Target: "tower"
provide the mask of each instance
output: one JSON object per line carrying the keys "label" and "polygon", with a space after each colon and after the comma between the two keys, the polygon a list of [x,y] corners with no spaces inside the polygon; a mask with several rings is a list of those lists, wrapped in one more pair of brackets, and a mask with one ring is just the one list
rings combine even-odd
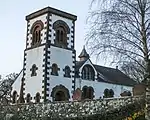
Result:
{"label": "tower", "polygon": [[24,97],[27,102],[33,101],[37,102],[41,101],[54,100],[70,100],[72,92],[75,88],[74,83],[75,59],[74,40],[75,22],[77,17],[74,15],[55,9],[50,7],[47,7],[43,9],[26,16],[27,24],[27,31],[26,48],[24,51],[24,57],[23,76],[23,80],[24,84],[23,89]]}

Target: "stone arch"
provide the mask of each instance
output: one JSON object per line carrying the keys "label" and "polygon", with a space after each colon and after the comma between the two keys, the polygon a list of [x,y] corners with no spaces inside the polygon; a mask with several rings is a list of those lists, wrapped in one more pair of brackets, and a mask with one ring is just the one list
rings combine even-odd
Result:
{"label": "stone arch", "polygon": [[42,21],[40,20],[36,20],[38,21],[34,22],[31,28],[30,33],[32,34],[34,30],[36,27],[37,26],[39,26],[41,30],[44,28],[44,25]]}
{"label": "stone arch", "polygon": [[83,86],[82,91],[82,99],[93,99],[94,97],[94,91],[93,87],[89,86],[91,87]]}
{"label": "stone arch", "polygon": [[70,97],[69,91],[65,86],[61,85],[58,85],[56,86],[52,89],[51,96],[54,102],[55,101],[68,101]]}
{"label": "stone arch", "polygon": [[30,31],[32,35],[32,41],[31,45],[34,46],[40,44],[41,40],[41,31],[43,30],[44,26],[43,22],[40,20],[39,20],[35,22],[32,26]]}
{"label": "stone arch", "polygon": [[70,32],[70,29],[68,25],[63,21],[61,20],[57,20],[55,23],[54,21],[53,28],[55,31],[55,37],[56,35],[55,39],[54,44],[59,47],[66,48],[67,48],[68,43],[67,42],[68,39],[67,34],[71,33]]}
{"label": "stone arch", "polygon": [[85,65],[82,69],[82,79],[89,80],[93,80],[94,82],[95,78],[95,72],[92,66],[90,65]]}
{"label": "stone arch", "polygon": [[63,21],[62,20],[58,20],[54,22],[53,25],[53,29],[55,30],[60,27],[63,27],[65,29],[65,33],[66,31],[68,35],[70,33],[70,29],[68,25]]}

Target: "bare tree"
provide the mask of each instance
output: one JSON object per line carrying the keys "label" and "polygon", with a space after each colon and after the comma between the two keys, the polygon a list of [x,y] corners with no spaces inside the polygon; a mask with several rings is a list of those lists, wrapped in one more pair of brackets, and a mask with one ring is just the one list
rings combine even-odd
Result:
{"label": "bare tree", "polygon": [[[147,102],[150,101],[150,97],[147,95],[150,94],[150,38],[150,0],[97,0],[93,0],[92,3],[96,3],[99,2],[95,10],[92,6],[92,8],[88,19],[89,26],[90,24],[90,29],[87,36],[87,44],[91,50],[92,53],[94,53],[99,56],[109,56],[109,58],[113,58],[112,61],[120,64],[128,62],[132,62],[136,64],[141,67],[144,71],[143,70],[144,76],[144,80],[147,81],[147,90],[146,95],[147,107],[147,113],[146,115],[147,119],[150,119],[150,103]],[[138,61],[139,59],[144,61],[143,65]]]}
{"label": "bare tree", "polygon": [[[123,66],[120,66],[120,70],[128,76],[138,83],[142,83],[140,82],[144,83],[145,82],[144,79],[144,69],[139,65],[134,62],[130,61],[128,62],[126,62],[121,65]],[[142,64],[141,62],[143,61],[139,62],[141,61],[138,62]]]}
{"label": "bare tree", "polygon": [[4,78],[1,77],[0,80],[0,103],[3,104],[5,102],[6,105],[9,101],[11,96],[11,87],[14,82],[17,75],[18,74],[12,73],[8,75]]}

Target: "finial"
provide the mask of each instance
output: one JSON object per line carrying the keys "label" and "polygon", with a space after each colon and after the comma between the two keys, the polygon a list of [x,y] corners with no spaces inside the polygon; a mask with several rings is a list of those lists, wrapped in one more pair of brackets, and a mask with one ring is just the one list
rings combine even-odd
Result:
{"label": "finial", "polygon": [[85,45],[83,45],[83,49],[85,49]]}
{"label": "finial", "polygon": [[80,60],[80,61],[89,59],[89,54],[86,52],[85,45],[83,45],[83,48],[79,56]]}

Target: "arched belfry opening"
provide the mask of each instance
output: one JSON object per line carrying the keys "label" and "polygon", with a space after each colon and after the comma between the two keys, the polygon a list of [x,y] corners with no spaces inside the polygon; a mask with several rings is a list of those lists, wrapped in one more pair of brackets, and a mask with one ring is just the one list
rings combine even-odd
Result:
{"label": "arched belfry opening", "polygon": [[43,22],[40,20],[36,21],[32,26],[31,29],[32,39],[31,46],[33,47],[38,46],[41,42],[41,31],[43,30],[44,26]]}
{"label": "arched belfry opening", "polygon": [[56,35],[55,39],[54,44],[59,47],[66,48],[67,48],[67,38],[68,40],[67,35],[68,34],[70,33],[70,29],[68,25],[63,21],[61,20],[59,20],[55,22],[54,21],[53,28],[55,31],[55,37]]}
{"label": "arched belfry opening", "polygon": [[69,91],[66,87],[62,85],[57,85],[59,86],[55,86],[52,90],[51,95],[53,101],[68,101],[70,97]]}

